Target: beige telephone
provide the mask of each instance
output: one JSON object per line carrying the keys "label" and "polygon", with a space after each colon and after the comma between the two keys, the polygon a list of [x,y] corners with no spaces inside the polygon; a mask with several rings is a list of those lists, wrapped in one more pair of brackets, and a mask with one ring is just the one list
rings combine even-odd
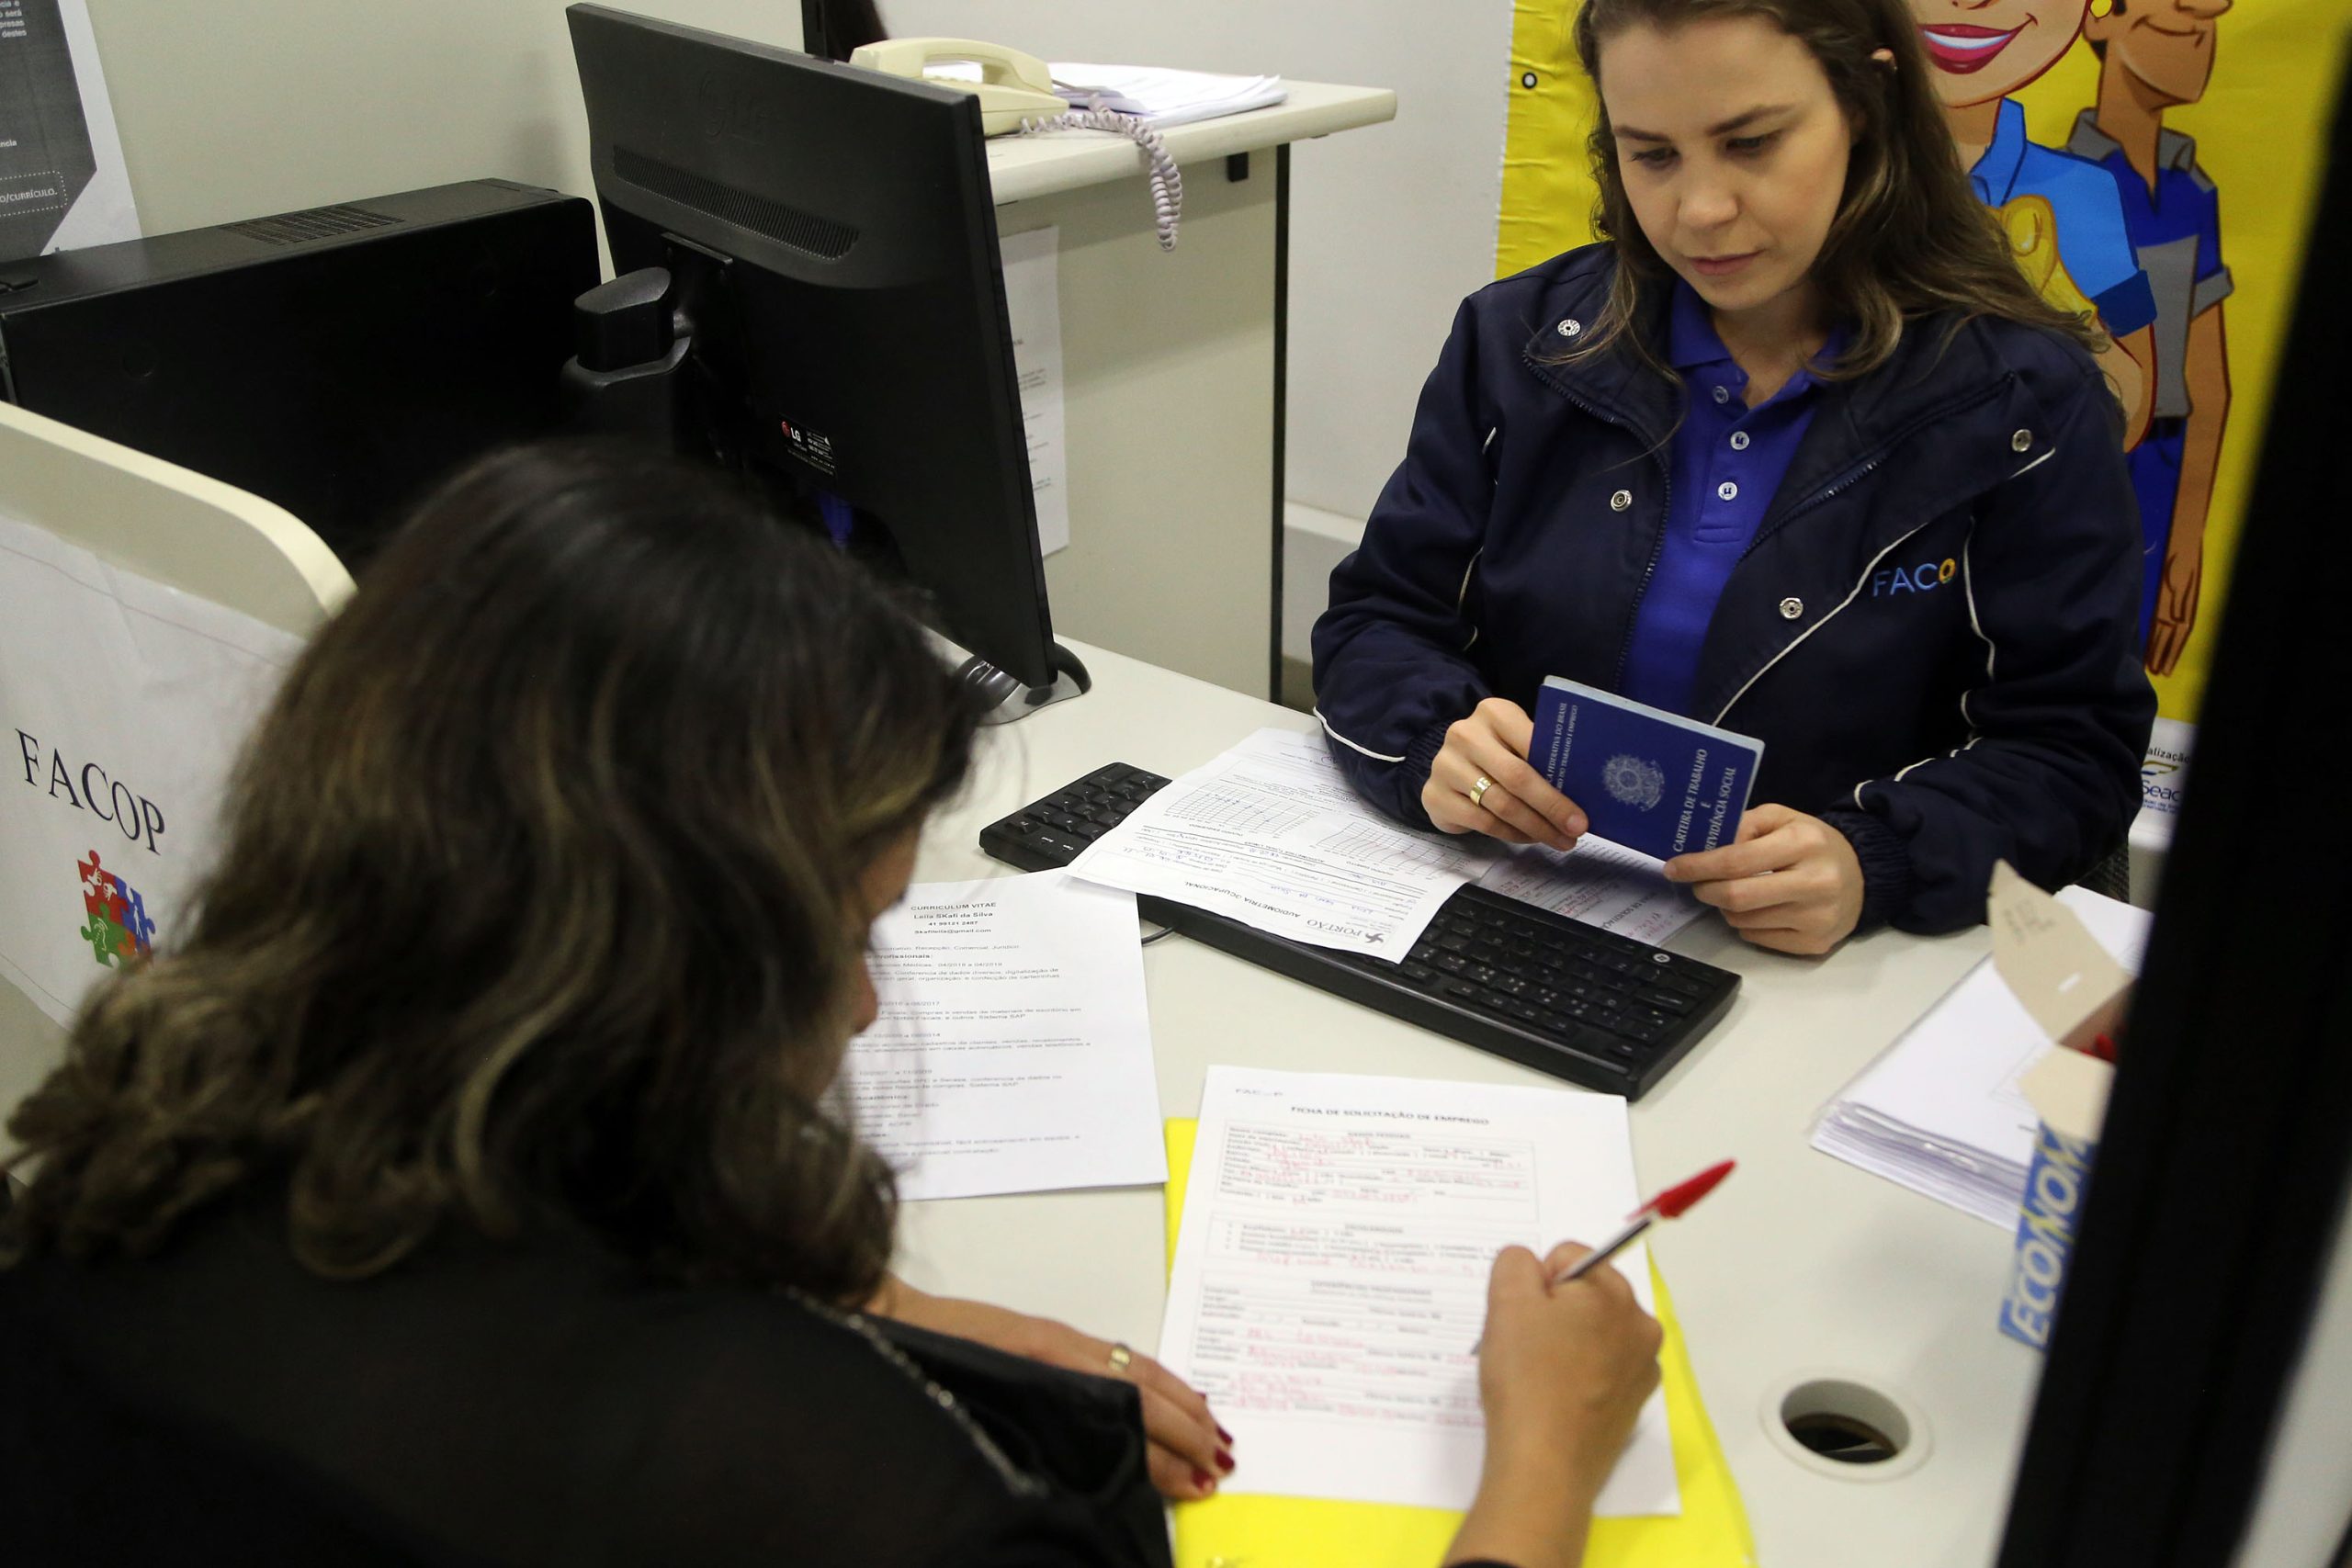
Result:
{"label": "beige telephone", "polygon": [[956,38],[904,38],[867,44],[853,51],[849,64],[883,73],[923,80],[938,85],[970,93],[978,98],[984,135],[995,136],[1018,131],[1023,119],[1052,118],[1067,113],[1071,106],[1054,93],[1049,68],[1036,58],[1004,46]]}
{"label": "beige telephone", "polygon": [[1135,117],[1072,105],[1055,93],[1049,66],[1036,58],[1012,49],[972,39],[932,37],[889,39],[859,47],[850,55],[850,65],[963,91],[978,97],[984,136],[991,137],[1029,130],[1099,130],[1126,136],[1143,149],[1148,163],[1159,242],[1163,252],[1174,249],[1182,197],[1182,173],[1159,133]]}

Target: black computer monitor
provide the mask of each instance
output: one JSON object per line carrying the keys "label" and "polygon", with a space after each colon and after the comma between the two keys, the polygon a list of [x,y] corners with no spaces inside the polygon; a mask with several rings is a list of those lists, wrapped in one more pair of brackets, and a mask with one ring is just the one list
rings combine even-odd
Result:
{"label": "black computer monitor", "polygon": [[2318,1511],[2305,1521],[2335,1562],[2352,1561],[2352,1537],[2335,1497],[2266,1498],[2263,1480],[2291,1380],[2315,1334],[2352,1332],[2313,1315],[2332,1255],[2346,1245],[2346,1186],[2352,1183],[2352,906],[2344,890],[2352,664],[2345,639],[2342,584],[2352,579],[2338,446],[2352,410],[2342,375],[2352,310],[2339,269],[2352,237],[2352,103],[2339,92],[2324,177],[2268,412],[2173,845],[2008,1517],[2000,1568],[2195,1568],[2232,1562],[2258,1500]]}
{"label": "black computer monitor", "polygon": [[740,469],[802,515],[821,516],[854,551],[897,568],[930,600],[941,629],[989,668],[967,668],[981,700],[1022,705],[1085,686],[1084,671],[1052,638],[979,115],[971,96],[586,4],[567,11],[589,122],[594,177],[616,278],[589,300],[575,387],[590,426],[651,423],[680,446]]}

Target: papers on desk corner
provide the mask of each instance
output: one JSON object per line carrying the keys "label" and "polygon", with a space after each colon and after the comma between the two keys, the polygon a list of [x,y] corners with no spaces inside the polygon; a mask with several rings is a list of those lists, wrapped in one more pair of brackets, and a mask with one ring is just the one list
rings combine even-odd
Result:
{"label": "papers on desk corner", "polygon": [[844,1079],[857,1126],[899,1173],[900,1196],[911,1200],[1164,1182],[1167,1176],[1134,897],[1050,873],[915,886],[873,926],[869,966],[880,1008],[876,1023],[853,1043]]}
{"label": "papers on desk corner", "polygon": [[1162,68],[1056,62],[1049,66],[1056,93],[1077,108],[1097,107],[1132,115],[1159,130],[1283,103],[1288,93],[1279,75],[1227,75]]}
{"label": "papers on desk corner", "polygon": [[[1160,1359],[1209,1398],[1236,1438],[1238,1466],[1222,1491],[1466,1509],[1477,1487],[1484,1441],[1474,1346],[1483,1329],[1487,1281],[1495,1252],[1514,1242],[1543,1251],[1563,1237],[1604,1235],[1637,1203],[1624,1100],[1568,1090],[1212,1066],[1208,1072],[1160,1339]],[[1681,1506],[1664,1398],[1653,1393],[1595,1509],[1602,1515],[1679,1514]],[[1638,1245],[1612,1261],[1650,1309],[1650,1269]]]}
{"label": "papers on desk corner", "polygon": [[[2016,1225],[2039,1119],[2019,1088],[2020,1078],[2053,1047],[1986,958],[1825,1107],[1814,1128],[1812,1146],[2007,1230]],[[2127,971],[2138,973],[2151,919],[2147,912],[2081,888],[2070,886],[2057,895]]]}
{"label": "papers on desk corner", "polygon": [[1068,547],[1070,540],[1066,404],[1058,291],[1058,227],[1051,226],[1001,236],[1001,268],[1041,556],[1051,555]]}
{"label": "papers on desk corner", "polygon": [[1317,735],[1267,728],[1159,790],[1075,860],[1069,870],[1077,877],[1193,905],[1295,941],[1384,957],[1403,955],[1455,887],[1480,875],[1490,857],[1475,844],[1403,829],[1376,813],[1355,794]]}
{"label": "papers on desk corner", "polygon": [[1516,846],[1502,853],[1479,879],[1488,889],[1644,942],[1659,945],[1702,913],[1704,908],[1687,886],[1668,882],[1657,859],[1589,832],[1566,855],[1542,845]]}
{"label": "papers on desk corner", "polygon": [[1492,840],[1410,831],[1380,814],[1357,795],[1317,734],[1268,728],[1173,782],[1080,855],[1069,870],[1081,878],[1200,907],[1292,940],[1391,959],[1408,951],[1447,897],[1464,881],[1638,940],[1659,943],[1693,919],[1702,908],[1686,889],[1665,882],[1660,862],[1589,835],[1570,855],[1532,846],[1507,852]]}

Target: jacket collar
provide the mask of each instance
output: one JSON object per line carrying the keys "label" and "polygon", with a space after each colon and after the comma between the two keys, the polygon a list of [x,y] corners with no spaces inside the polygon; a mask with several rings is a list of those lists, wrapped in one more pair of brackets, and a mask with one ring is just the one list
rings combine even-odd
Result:
{"label": "jacket collar", "polygon": [[[1803,497],[1935,418],[1989,397],[2007,373],[1979,333],[1934,316],[1907,328],[1888,362],[1860,378],[1822,382],[1815,418],[1780,488],[1782,498]],[[1599,265],[1572,269],[1545,292],[1544,315],[1532,323],[1521,357],[1533,376],[1589,412],[1632,431],[1662,464],[1682,412],[1683,389],[1625,348],[1565,360],[1566,323],[1574,322],[1577,338],[1596,329],[1608,298],[1615,260],[1606,253]],[[1670,283],[1646,288],[1633,331],[1663,359],[1668,353]]]}
{"label": "jacket collar", "polygon": [[1711,321],[1706,305],[1694,290],[1679,279],[1669,288],[1666,359],[1678,371],[1686,372],[1702,366],[1728,362],[1732,357]]}
{"label": "jacket collar", "polygon": [[[1747,377],[1722,340],[1702,299],[1686,283],[1679,279],[1670,288],[1665,355],[1668,362],[1684,381],[1686,397],[1694,371],[1710,370],[1707,379],[1746,390]],[[1850,334],[1842,325],[1832,328],[1814,360],[1788,377],[1770,402],[1781,403],[1809,393],[1821,383],[1812,365],[1834,361],[1849,342]]]}
{"label": "jacket collar", "polygon": [[[1616,263],[1611,254],[1601,265],[1571,270],[1543,295],[1544,317],[1533,323],[1521,355],[1522,362],[1540,380],[1600,417],[1628,427],[1661,457],[1680,414],[1681,389],[1623,344],[1597,354],[1571,357],[1577,343],[1589,339],[1602,321]],[[1646,288],[1629,333],[1662,355],[1667,351],[1671,286],[1664,283]]]}

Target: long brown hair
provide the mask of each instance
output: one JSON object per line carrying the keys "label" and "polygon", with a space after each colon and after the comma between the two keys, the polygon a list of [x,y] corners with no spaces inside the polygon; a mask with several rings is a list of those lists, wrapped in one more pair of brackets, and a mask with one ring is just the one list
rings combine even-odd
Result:
{"label": "long brown hair", "polygon": [[102,990],[79,1017],[63,1063],[7,1124],[36,1176],[0,1225],[0,1256],[143,1254],[195,1209],[232,1192],[284,1190],[292,1249],[318,1273],[359,1277],[387,1267],[451,1221],[502,1237],[540,1221],[580,1226],[668,1275],[795,1284],[838,1300],[864,1295],[888,1264],[895,1200],[889,1170],[825,1104],[855,1005],[860,875],[962,780],[974,719],[919,630],[858,570],[718,482],[655,457],[558,446],[497,456],[447,484],[397,536],[292,669],[241,761],[219,854],[186,945]]}
{"label": "long brown hair", "polygon": [[1928,63],[1905,0],[1584,0],[1574,25],[1575,48],[1600,104],[1588,147],[1600,195],[1593,218],[1595,231],[1615,243],[1617,261],[1603,320],[1566,358],[1600,354],[1622,337],[1653,369],[1673,374],[1634,331],[1650,289],[1666,285],[1674,275],[1642,231],[1625,191],[1605,101],[1600,100],[1600,49],[1609,38],[1640,24],[1668,31],[1702,19],[1759,17],[1806,47],[1823,70],[1855,133],[1840,204],[1811,271],[1831,315],[1850,329],[1842,355],[1819,374],[1850,378],[1876,369],[1892,356],[1908,320],[1946,312],[1953,324],[1988,315],[2056,331],[2094,352],[2108,341],[2091,319],[2062,310],[2043,300],[2024,279],[1996,218],[1976,198],[1932,86]]}

